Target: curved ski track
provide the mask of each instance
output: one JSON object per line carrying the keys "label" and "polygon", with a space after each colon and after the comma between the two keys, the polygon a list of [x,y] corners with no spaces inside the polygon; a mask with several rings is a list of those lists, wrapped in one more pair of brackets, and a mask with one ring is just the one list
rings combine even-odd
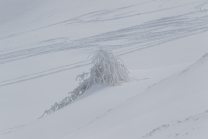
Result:
{"label": "curved ski track", "polygon": [[[204,10],[203,7],[208,3],[199,1],[202,3],[196,7],[196,11],[187,14],[165,18],[160,19],[147,22],[140,25],[130,27],[97,35],[82,39],[67,42],[67,38],[63,38],[57,42],[52,39],[37,43],[39,44],[32,48],[26,48],[22,50],[16,50],[12,52],[6,51],[1,51],[0,58],[0,65],[4,64],[18,60],[50,53],[74,49],[90,48],[102,47],[106,47],[103,43],[111,41],[118,41],[123,43],[121,43],[107,46],[110,49],[129,48],[122,51],[117,52],[116,55],[122,55],[131,53],[135,51],[145,49],[178,39],[186,37],[192,35],[202,33],[208,31],[208,10]],[[13,79],[2,81],[0,82],[0,86],[3,86],[38,78],[52,74],[76,68],[90,64],[90,60],[80,62],[68,65],[61,67],[54,68],[49,70],[20,77]],[[89,15],[98,16],[102,16],[107,13],[103,11],[99,12],[92,13]],[[123,8],[129,8],[128,6]],[[44,42],[50,42],[47,44]],[[117,19],[121,17],[116,17]],[[126,18],[130,16],[126,16]]]}

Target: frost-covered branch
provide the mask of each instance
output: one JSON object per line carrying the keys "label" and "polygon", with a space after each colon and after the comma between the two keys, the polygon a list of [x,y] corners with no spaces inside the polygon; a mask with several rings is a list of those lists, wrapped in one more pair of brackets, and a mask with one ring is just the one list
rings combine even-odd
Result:
{"label": "frost-covered branch", "polygon": [[76,79],[80,81],[79,85],[73,91],[69,93],[69,96],[65,97],[62,101],[58,102],[57,102],[53,105],[52,105],[50,109],[45,111],[43,115],[49,114],[54,112],[62,108],[75,100],[78,96],[82,94],[87,90],[94,84],[99,84],[101,83],[111,85],[119,85],[124,82],[128,82],[130,80],[129,76],[129,72],[125,66],[124,66],[122,61],[113,55],[111,51],[101,50],[97,50],[99,51],[94,52],[92,58],[92,63],[93,65],[89,73],[85,73],[78,75]]}

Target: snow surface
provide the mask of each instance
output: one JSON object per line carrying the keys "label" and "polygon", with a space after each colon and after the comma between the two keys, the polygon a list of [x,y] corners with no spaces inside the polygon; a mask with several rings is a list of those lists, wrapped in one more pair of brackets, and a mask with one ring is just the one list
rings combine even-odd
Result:
{"label": "snow surface", "polygon": [[[208,54],[208,0],[202,0],[77,0],[0,0],[0,139],[166,139],[170,138],[185,139],[208,139]],[[103,48],[110,50],[123,61],[129,70],[132,81],[118,86],[94,85],[74,102],[52,114],[39,118],[50,106],[66,97],[79,83],[75,80],[77,75],[88,71],[91,66],[88,57],[93,51]]]}

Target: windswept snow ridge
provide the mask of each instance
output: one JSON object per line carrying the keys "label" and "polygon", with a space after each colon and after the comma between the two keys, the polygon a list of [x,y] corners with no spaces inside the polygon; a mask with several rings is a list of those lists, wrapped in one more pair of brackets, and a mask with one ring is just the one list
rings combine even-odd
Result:
{"label": "windswept snow ridge", "polygon": [[[201,130],[208,122],[208,110],[207,110],[204,112],[196,115],[190,116],[182,120],[172,121],[170,123],[162,125],[154,129],[150,132],[144,136],[142,137],[145,138],[165,138],[163,137],[172,138],[186,138],[186,136],[193,132]],[[181,128],[185,129],[182,132],[181,130],[180,132]],[[172,131],[170,130],[174,130],[174,132]],[[165,134],[167,135],[164,135]]]}
{"label": "windswept snow ridge", "polygon": [[204,63],[208,60],[208,53],[204,54],[206,55],[203,55],[201,59],[200,59],[196,62],[180,73],[182,74],[189,71],[190,70],[195,67],[199,66]]}

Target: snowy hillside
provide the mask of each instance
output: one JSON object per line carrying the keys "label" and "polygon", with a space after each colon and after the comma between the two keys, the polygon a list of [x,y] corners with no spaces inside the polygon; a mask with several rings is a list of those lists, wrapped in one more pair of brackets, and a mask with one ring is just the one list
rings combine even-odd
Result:
{"label": "snowy hillside", "polygon": [[[0,0],[0,139],[166,139],[170,138],[185,139],[208,139],[208,134],[208,28],[208,0],[202,0],[77,0]],[[51,114],[40,118],[41,115],[55,103],[66,97],[77,86],[79,82],[75,80],[77,75],[88,71],[92,65],[88,55],[101,48],[110,50],[123,61],[130,72],[131,81],[117,86],[111,86],[100,84],[94,85],[76,100],[65,107]]]}

